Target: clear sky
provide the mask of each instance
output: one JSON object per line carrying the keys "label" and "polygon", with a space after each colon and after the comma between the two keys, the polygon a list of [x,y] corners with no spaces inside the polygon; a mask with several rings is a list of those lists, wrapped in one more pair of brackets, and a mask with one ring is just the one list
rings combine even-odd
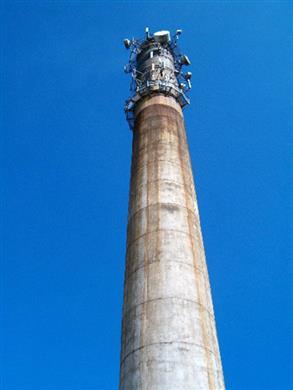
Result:
{"label": "clear sky", "polygon": [[129,76],[122,72],[129,55],[122,45],[123,37],[142,37],[146,26],[153,30],[182,28],[181,47],[191,59],[193,76],[192,105],[185,110],[186,124],[195,179],[214,302],[226,384],[228,389],[292,389],[292,288],[292,268],[289,263],[290,247],[289,225],[290,219],[290,141],[292,85],[292,27],[292,7],[289,2],[275,1],[140,2],[44,1],[2,1],[1,10],[1,82],[4,89],[1,93],[1,123],[2,209],[4,232],[4,274],[1,293],[1,390],[113,390],[118,388],[121,316],[128,193],[132,135],[124,118],[123,105],[129,94]]}

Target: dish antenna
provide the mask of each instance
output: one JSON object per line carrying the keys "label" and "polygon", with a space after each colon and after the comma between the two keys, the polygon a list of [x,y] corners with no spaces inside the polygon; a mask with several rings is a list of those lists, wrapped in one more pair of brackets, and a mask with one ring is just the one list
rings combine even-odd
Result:
{"label": "dish antenna", "polygon": [[126,49],[129,49],[131,45],[131,41],[128,39],[124,39],[123,42]]}

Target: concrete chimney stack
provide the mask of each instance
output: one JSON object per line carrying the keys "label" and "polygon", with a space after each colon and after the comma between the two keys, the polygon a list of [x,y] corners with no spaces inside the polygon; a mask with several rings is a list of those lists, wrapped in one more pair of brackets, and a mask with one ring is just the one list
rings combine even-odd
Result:
{"label": "concrete chimney stack", "polygon": [[190,64],[188,57],[180,53],[177,43],[181,29],[172,38],[169,31],[162,31],[152,34],[146,28],[146,37],[141,40],[124,40],[125,47],[130,50],[130,59],[124,70],[132,75],[132,94],[125,107],[128,121],[133,132],[132,163],[128,220],[126,264],[123,312],[120,378],[120,390],[178,390],[225,389],[216,331],[214,314],[199,217],[182,108],[190,102],[186,94],[191,87],[191,72],[183,73],[184,67]]}

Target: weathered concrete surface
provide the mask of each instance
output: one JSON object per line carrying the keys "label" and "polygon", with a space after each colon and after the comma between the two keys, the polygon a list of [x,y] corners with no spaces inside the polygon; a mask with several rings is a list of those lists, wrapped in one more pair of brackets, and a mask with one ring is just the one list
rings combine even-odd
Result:
{"label": "weathered concrete surface", "polygon": [[122,334],[120,390],[173,390],[224,389],[224,385],[208,276],[187,142],[181,108],[174,98],[157,95],[141,102],[136,111],[136,119],[133,137],[133,148],[129,210]]}

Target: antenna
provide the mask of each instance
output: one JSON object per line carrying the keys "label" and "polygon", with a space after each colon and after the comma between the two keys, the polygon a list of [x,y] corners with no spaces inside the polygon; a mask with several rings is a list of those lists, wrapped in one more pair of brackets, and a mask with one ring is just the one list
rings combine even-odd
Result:
{"label": "antenna", "polygon": [[171,38],[170,31],[166,30],[157,31],[151,35],[149,27],[145,27],[145,39],[124,39],[124,44],[125,48],[130,50],[129,63],[124,67],[125,73],[130,73],[132,77],[131,88],[132,95],[126,102],[125,109],[127,118],[132,129],[133,125],[134,110],[137,102],[146,96],[156,93],[160,93],[166,96],[173,96],[179,103],[183,107],[189,104],[189,99],[186,94],[191,88],[191,84],[190,80],[192,73],[188,72],[184,75],[181,70],[183,65],[190,65],[191,63],[188,57],[182,54],[177,44],[178,37],[182,34],[182,29],[177,29],[175,35]]}

